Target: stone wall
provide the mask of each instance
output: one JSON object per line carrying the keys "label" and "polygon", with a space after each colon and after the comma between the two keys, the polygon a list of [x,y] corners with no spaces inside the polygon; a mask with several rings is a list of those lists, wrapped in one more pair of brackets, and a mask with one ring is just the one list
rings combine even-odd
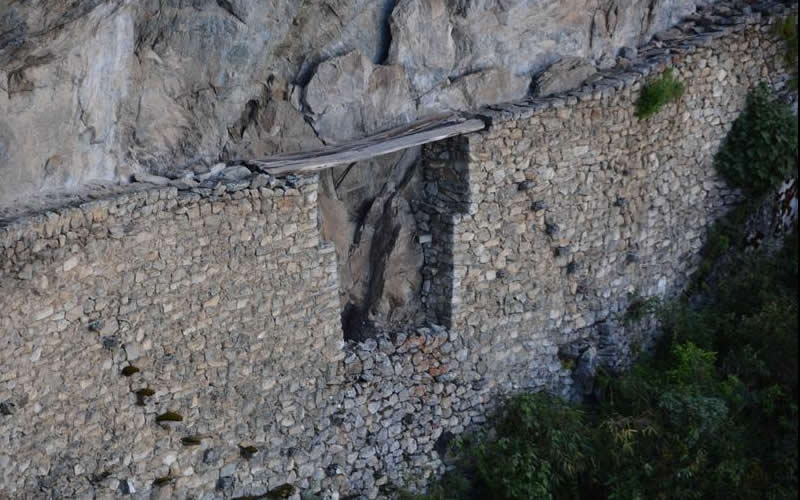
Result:
{"label": "stone wall", "polygon": [[[432,221],[432,241],[427,249],[428,317],[466,335],[472,366],[487,365],[492,381],[505,390],[558,385],[563,372],[559,358],[572,343],[591,341],[615,346],[614,362],[621,363],[648,340],[624,331],[623,317],[631,302],[639,297],[668,297],[681,290],[698,264],[707,228],[740,199],[715,173],[712,160],[723,138],[743,108],[748,90],[762,81],[780,88],[783,83],[779,42],[772,37],[770,21],[752,13],[725,18],[725,27],[692,37],[697,25],[692,19],[676,27],[684,36],[644,47],[644,62],[607,72],[576,91],[552,98],[530,100],[487,109],[483,115],[492,125],[485,131],[436,144],[428,150],[426,219]],[[687,89],[682,98],[646,120],[635,117],[635,103],[644,81],[661,74],[669,67]]]}
{"label": "stone wall", "polygon": [[[0,402],[4,403],[0,426],[0,492],[24,499],[47,495],[79,496],[101,483],[106,470],[121,480],[130,478],[138,489],[160,476],[188,477],[180,485],[190,491],[201,486],[213,492],[221,469],[241,444],[265,442],[267,436],[282,435],[287,448],[303,429],[301,422],[313,403],[318,384],[332,362],[343,357],[334,248],[319,242],[315,178],[301,181],[233,192],[181,191],[171,188],[144,189],[16,222],[0,230]],[[157,426],[156,417],[169,411],[181,414],[183,422]],[[202,447],[182,445],[181,438],[204,435]],[[153,389],[153,396],[136,397],[139,389]],[[121,373],[131,365],[140,371],[128,377]]]}
{"label": "stone wall", "polygon": [[[708,225],[738,199],[714,174],[711,161],[717,146],[743,105],[747,88],[764,79],[780,85],[776,42],[770,34],[772,18],[750,10],[735,10],[683,29],[704,34],[651,44],[632,68],[604,76],[570,95],[511,104],[481,112],[491,124],[487,131],[429,146],[424,152],[425,198],[412,203],[426,259],[422,296],[430,324],[386,333],[360,343],[343,344],[334,247],[319,240],[317,177],[279,180],[260,176],[206,189],[134,187],[124,194],[0,224],[0,498],[227,498],[283,492],[298,500],[301,493],[327,499],[389,497],[400,486],[418,490],[442,465],[437,452],[450,436],[480,424],[503,396],[525,387],[574,394],[571,370],[558,356],[575,356],[575,343],[610,353],[609,364],[626,359],[638,338],[620,319],[635,294],[664,296],[678,292],[695,266]],[[633,104],[643,80],[670,65],[687,85],[687,95],[647,121],[633,117]],[[167,411],[182,415],[181,422],[157,422]],[[128,365],[140,370],[125,377]]]}

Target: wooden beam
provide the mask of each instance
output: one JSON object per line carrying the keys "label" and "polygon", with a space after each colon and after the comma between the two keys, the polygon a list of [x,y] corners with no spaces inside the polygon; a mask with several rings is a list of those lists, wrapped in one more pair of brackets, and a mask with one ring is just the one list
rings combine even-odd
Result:
{"label": "wooden beam", "polygon": [[443,140],[451,137],[484,129],[486,125],[481,119],[468,119],[457,116],[435,117],[392,129],[361,139],[338,145],[331,146],[315,151],[276,155],[263,160],[246,160],[241,162],[271,175],[283,175],[291,173],[308,173],[332,167],[341,164],[348,164],[384,155],[409,148]]}

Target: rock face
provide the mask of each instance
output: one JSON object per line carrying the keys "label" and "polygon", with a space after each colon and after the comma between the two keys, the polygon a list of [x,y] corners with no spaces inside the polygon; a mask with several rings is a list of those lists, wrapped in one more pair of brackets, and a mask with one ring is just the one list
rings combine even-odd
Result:
{"label": "rock face", "polygon": [[340,142],[412,121],[416,113],[409,87],[402,66],[373,65],[367,57],[355,50],[346,55],[321,63],[305,90],[305,102],[314,127],[326,142]]}
{"label": "rock face", "polygon": [[441,83],[434,89],[420,98],[420,107],[427,111],[438,111],[476,109],[488,104],[510,101],[526,93],[529,86],[529,79],[514,75],[507,69],[490,68],[458,78],[453,81],[447,80]]}
{"label": "rock face", "polygon": [[[697,5],[709,2],[704,0],[451,0],[400,0],[392,18],[392,44],[389,54],[389,62],[404,65],[415,89],[422,94],[447,78],[494,66],[506,68],[516,75],[531,75],[566,55],[580,56],[599,61],[613,61],[618,49],[627,45],[635,45],[678,21],[682,17],[694,11]],[[420,26],[435,26],[436,29],[421,30]]]}
{"label": "rock face", "polygon": [[582,353],[579,358],[574,373],[574,378],[585,396],[592,392],[594,385],[594,380],[596,376],[599,365],[596,348],[591,346]]}
{"label": "rock face", "polygon": [[127,180],[136,170],[158,174],[169,168],[207,166],[220,160],[311,148],[322,141],[340,141],[438,110],[467,108],[524,96],[529,77],[565,55],[583,56],[602,65],[613,59],[619,47],[636,45],[709,0],[393,0],[143,0],[135,2],[120,0],[39,0],[32,2],[13,0],[0,6],[0,204],[36,192],[80,185],[91,180]]}
{"label": "rock face", "polygon": [[594,65],[587,60],[579,57],[567,57],[552,65],[535,79],[535,94],[539,96],[548,96],[574,89],[580,85],[597,71]]}
{"label": "rock face", "polygon": [[421,320],[422,309],[419,304],[419,292],[422,282],[423,251],[417,240],[417,225],[411,206],[414,200],[421,198],[422,187],[418,170],[418,150],[411,149],[376,160],[332,169],[322,173],[320,180],[320,207],[323,239],[334,242],[338,259],[339,282],[345,335],[349,338],[362,340],[369,336],[376,323],[382,324]]}

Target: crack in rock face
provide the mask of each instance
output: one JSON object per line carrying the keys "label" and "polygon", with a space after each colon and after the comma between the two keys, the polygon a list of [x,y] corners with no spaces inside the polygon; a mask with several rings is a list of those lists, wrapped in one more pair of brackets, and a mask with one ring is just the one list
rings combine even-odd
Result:
{"label": "crack in rock face", "polygon": [[99,180],[126,182],[136,170],[159,174],[166,169],[206,167],[238,155],[258,155],[301,150],[320,143],[348,140],[438,111],[465,109],[524,97],[532,76],[567,55],[585,58],[603,68],[622,47],[634,47],[710,0],[306,0],[195,0],[187,3],[168,0],[83,0],[38,0],[34,2],[4,2],[0,8],[0,138],[0,204],[13,204],[15,199],[33,193],[78,186]]}

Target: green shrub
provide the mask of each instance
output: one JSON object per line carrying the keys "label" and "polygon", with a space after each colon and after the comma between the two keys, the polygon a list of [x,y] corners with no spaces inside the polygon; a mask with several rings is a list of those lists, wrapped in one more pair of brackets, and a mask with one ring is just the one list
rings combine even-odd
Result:
{"label": "green shrub", "polygon": [[578,479],[588,468],[590,452],[588,435],[584,432],[583,413],[578,409],[547,393],[521,395],[511,400],[502,413],[496,426],[497,438],[484,443],[476,448],[477,472],[485,498],[494,498],[500,500],[514,500],[566,498],[579,498]]}
{"label": "green shrub", "polygon": [[623,323],[627,325],[633,323],[639,322],[648,315],[654,313],[657,309],[659,305],[659,301],[657,297],[643,297],[635,293],[636,294],[629,294],[630,299],[630,303],[623,316]]}
{"label": "green shrub", "polygon": [[789,82],[790,87],[794,90],[798,90],[798,17],[794,15],[786,18],[781,22],[776,25],[776,33],[784,42],[785,47],[784,58],[784,63],[787,70],[792,77]]}
{"label": "green shrub", "polygon": [[797,165],[798,143],[797,135],[798,129],[797,118],[787,106],[771,98],[769,91],[763,83],[748,94],[746,108],[734,123],[715,159],[715,168],[730,184],[743,190],[753,196],[762,195],[785,180]]}
{"label": "green shrub", "polygon": [[678,99],[684,94],[684,85],[674,75],[672,69],[667,69],[659,78],[648,81],[643,88],[639,98],[636,103],[636,116],[639,118],[646,118],[660,111],[665,105]]}
{"label": "green shrub", "polygon": [[696,387],[710,387],[714,382],[716,353],[698,347],[691,341],[672,345],[671,354],[673,358],[670,369],[666,370],[665,374],[670,384],[688,391]]}
{"label": "green shrub", "polygon": [[780,252],[772,254],[735,253],[718,263],[720,274],[706,301],[697,306],[674,302],[657,310],[664,332],[660,348],[638,361],[629,372],[615,377],[605,374],[598,377],[598,400],[581,408],[544,394],[518,396],[510,401],[495,421],[495,434],[479,435],[476,442],[460,448],[457,469],[448,473],[427,495],[416,498],[427,500],[517,499],[600,500],[744,499],[760,498],[772,500],[797,498],[798,486],[798,236],[796,227]]}

